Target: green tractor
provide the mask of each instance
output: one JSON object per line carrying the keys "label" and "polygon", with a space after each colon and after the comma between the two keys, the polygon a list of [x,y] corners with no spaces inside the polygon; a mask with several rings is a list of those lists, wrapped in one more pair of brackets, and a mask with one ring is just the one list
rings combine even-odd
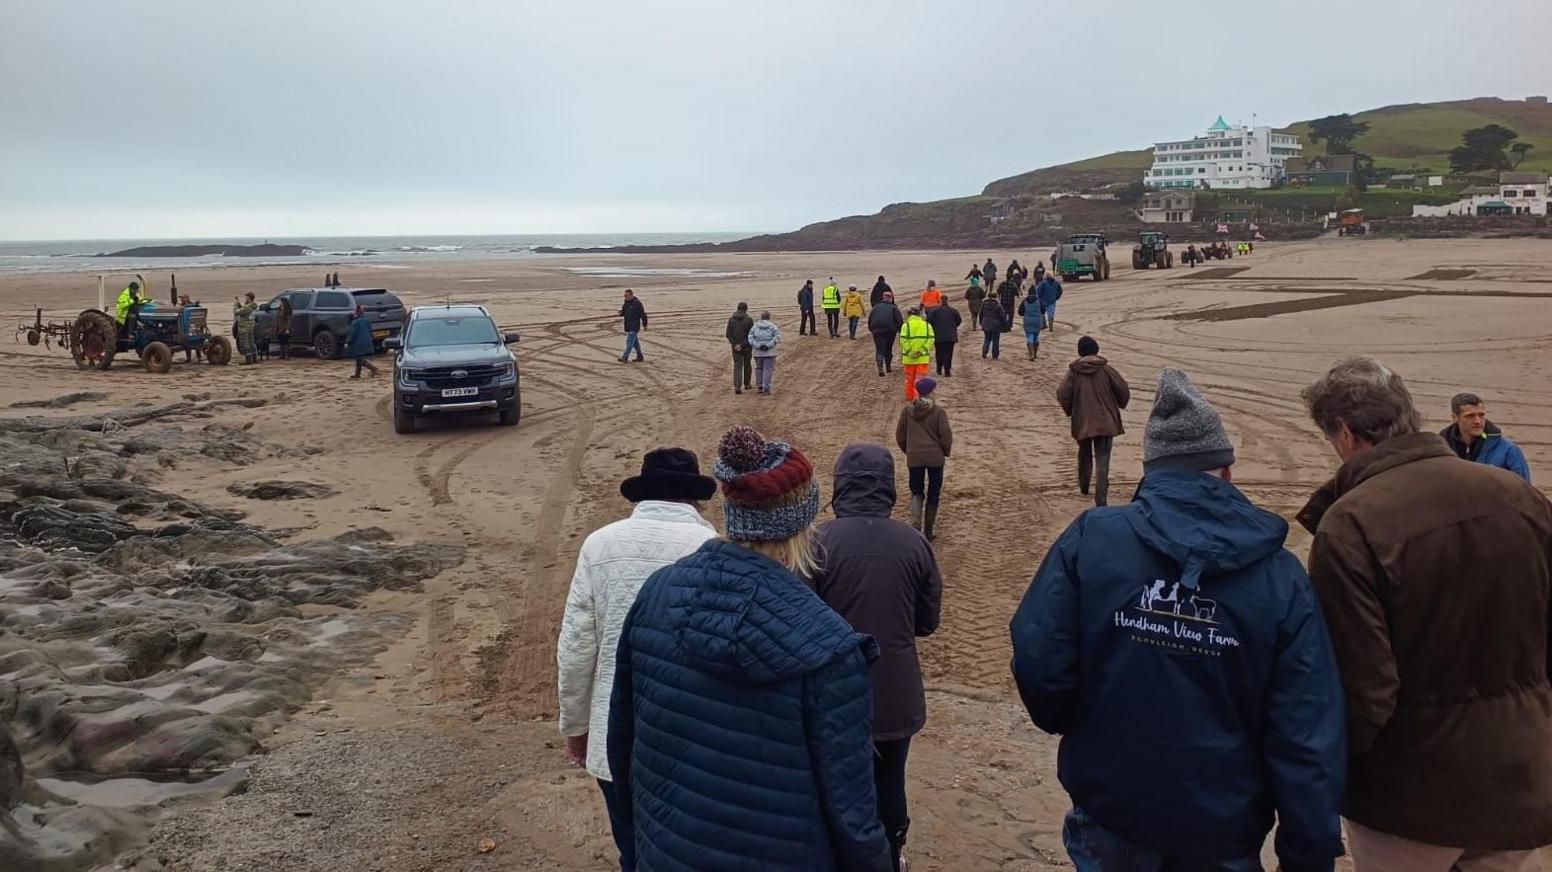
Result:
{"label": "green tractor", "polygon": [[1091,276],[1096,282],[1110,278],[1110,267],[1106,250],[1106,239],[1103,234],[1095,233],[1072,234],[1067,241],[1059,246],[1054,263],[1055,271],[1065,281],[1072,282],[1084,275]]}
{"label": "green tractor", "polygon": [[1167,237],[1165,233],[1157,231],[1145,231],[1140,234],[1138,245],[1134,246],[1132,253],[1132,265],[1134,269],[1142,270],[1154,266],[1160,269],[1168,269],[1173,267],[1173,253],[1167,249]]}

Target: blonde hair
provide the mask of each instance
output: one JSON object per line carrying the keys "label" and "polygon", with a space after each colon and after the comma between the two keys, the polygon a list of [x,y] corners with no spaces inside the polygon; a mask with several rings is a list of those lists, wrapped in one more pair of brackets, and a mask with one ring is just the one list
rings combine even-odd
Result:
{"label": "blonde hair", "polygon": [[736,542],[740,545],[770,558],[780,563],[795,574],[805,579],[813,579],[822,569],[822,555],[812,536],[812,527],[807,527],[794,536],[783,540],[752,542]]}

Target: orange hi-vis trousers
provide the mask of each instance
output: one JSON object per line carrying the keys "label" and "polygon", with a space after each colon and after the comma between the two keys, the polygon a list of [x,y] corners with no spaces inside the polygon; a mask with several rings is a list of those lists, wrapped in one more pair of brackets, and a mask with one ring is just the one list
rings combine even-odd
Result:
{"label": "orange hi-vis trousers", "polygon": [[915,384],[918,379],[928,374],[929,363],[904,364],[905,382],[905,396],[908,401],[916,399],[917,395]]}

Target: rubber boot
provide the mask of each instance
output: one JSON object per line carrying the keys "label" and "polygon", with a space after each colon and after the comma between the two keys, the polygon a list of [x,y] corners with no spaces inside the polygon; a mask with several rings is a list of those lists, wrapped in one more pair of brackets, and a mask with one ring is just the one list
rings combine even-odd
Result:
{"label": "rubber boot", "polygon": [[1026,351],[1028,360],[1032,361],[1035,359],[1034,344],[1030,343],[1026,343]]}
{"label": "rubber boot", "polygon": [[934,540],[934,529],[939,509],[939,504],[928,504],[925,508],[925,519],[922,531],[926,539],[930,542]]}
{"label": "rubber boot", "polygon": [[916,496],[912,496],[909,506],[911,521],[911,526],[918,531],[922,530],[923,524],[923,519],[924,501],[922,497]]}

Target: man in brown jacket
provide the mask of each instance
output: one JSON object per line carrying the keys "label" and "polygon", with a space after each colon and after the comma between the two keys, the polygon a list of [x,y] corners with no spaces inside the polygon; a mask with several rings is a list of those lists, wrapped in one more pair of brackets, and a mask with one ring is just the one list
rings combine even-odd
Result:
{"label": "man in brown jacket", "polygon": [[1130,401],[1128,382],[1099,354],[1099,345],[1093,337],[1085,336],[1078,341],[1078,359],[1072,362],[1057,392],[1057,398],[1063,410],[1071,419],[1073,437],[1078,442],[1079,460],[1078,472],[1080,493],[1088,495],[1092,471],[1094,477],[1096,506],[1106,506],[1108,497],[1108,474],[1113,438],[1124,433],[1120,412]]}
{"label": "man in brown jacket", "polygon": [[1458,460],[1438,434],[1420,432],[1422,420],[1401,378],[1371,358],[1343,359],[1303,394],[1310,415],[1343,461],[1334,479],[1318,491],[1298,519],[1315,534],[1308,568],[1330,628],[1345,688],[1350,764],[1344,810],[1356,872],[1415,872],[1535,868],[1535,849],[1552,843],[1552,694],[1548,674],[1549,607],[1552,603],[1552,505],[1537,491],[1508,471]]}
{"label": "man in brown jacket", "polygon": [[915,382],[916,397],[902,409],[897,422],[896,441],[901,451],[906,455],[909,487],[911,494],[910,510],[913,527],[922,532],[929,541],[933,540],[943,482],[945,463],[951,453],[953,437],[947,413],[936,401],[934,394],[937,384],[935,379],[923,376]]}

